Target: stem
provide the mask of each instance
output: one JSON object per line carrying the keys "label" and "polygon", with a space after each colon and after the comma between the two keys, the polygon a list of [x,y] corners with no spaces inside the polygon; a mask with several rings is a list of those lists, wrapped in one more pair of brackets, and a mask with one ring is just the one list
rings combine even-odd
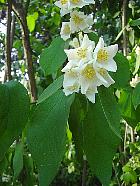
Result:
{"label": "stem", "polygon": [[135,141],[135,133],[132,127],[130,127],[131,135],[131,142],[134,143]]}
{"label": "stem", "polygon": [[30,84],[30,89],[32,97],[32,100],[35,101],[37,100],[37,95],[36,84],[35,80],[33,64],[32,57],[32,52],[30,44],[29,30],[28,29],[26,17],[26,12],[21,2],[20,4],[15,2],[14,0],[13,2],[13,9],[19,20],[21,24],[22,30],[22,37],[24,49],[25,58],[27,63],[28,71],[29,80]]}
{"label": "stem", "polygon": [[14,14],[12,16],[11,31],[11,42],[10,40],[11,44],[11,48],[13,45],[14,38],[15,32],[15,18],[16,18]]}
{"label": "stem", "polygon": [[[123,0],[122,11],[122,29],[125,27],[127,23],[126,16],[127,4],[127,0]],[[127,56],[127,36],[126,29],[124,29],[123,32],[123,50],[124,56]]]}
{"label": "stem", "polygon": [[126,163],[126,147],[127,135],[128,125],[129,124],[125,123],[125,130],[124,143],[124,160]]}
{"label": "stem", "polygon": [[83,160],[83,166],[82,179],[82,186],[86,186],[86,176],[87,168],[87,164],[86,160]]}
{"label": "stem", "polygon": [[22,36],[23,40],[24,51],[26,60],[28,65],[28,73],[30,81],[30,86],[32,95],[33,101],[36,101],[37,99],[36,84],[34,74],[33,66],[32,57],[32,53],[30,45],[29,31],[28,30],[26,22],[25,21],[25,25],[21,28],[23,28]]}
{"label": "stem", "polygon": [[11,14],[12,10],[12,0],[8,0],[7,15],[7,24],[6,39],[6,44],[5,42],[6,50],[6,78],[8,81],[12,79],[11,72],[11,37],[10,39],[11,31],[11,26],[12,18]]}
{"label": "stem", "polygon": [[116,179],[118,184],[118,186],[121,186],[121,184],[119,180],[118,175],[114,164],[113,162],[113,167],[115,174]]}

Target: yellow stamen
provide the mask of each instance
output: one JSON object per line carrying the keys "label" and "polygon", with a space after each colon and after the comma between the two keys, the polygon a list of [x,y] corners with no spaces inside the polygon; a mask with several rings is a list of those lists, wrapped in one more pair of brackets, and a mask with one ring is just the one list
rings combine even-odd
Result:
{"label": "yellow stamen", "polygon": [[77,15],[73,15],[72,18],[74,22],[76,25],[80,25],[83,21],[84,20]]}
{"label": "yellow stamen", "polygon": [[68,1],[69,0],[60,0],[62,5],[65,5]]}
{"label": "yellow stamen", "polygon": [[73,70],[69,70],[69,72],[68,70],[69,76],[73,77],[77,77],[77,73],[72,71]]}
{"label": "yellow stamen", "polygon": [[79,0],[72,0],[70,1],[74,4],[77,4],[81,1]]}
{"label": "yellow stamen", "polygon": [[77,51],[77,55],[81,58],[86,58],[87,54],[86,56],[87,50],[86,48],[79,48]]}
{"label": "yellow stamen", "polygon": [[82,70],[82,74],[85,78],[89,79],[93,79],[95,77],[96,73],[92,65],[87,65],[83,71]]}
{"label": "yellow stamen", "polygon": [[73,86],[69,86],[68,88],[70,91],[74,91],[77,90],[78,86],[76,85],[71,85]]}
{"label": "yellow stamen", "polygon": [[104,49],[100,49],[98,52],[97,57],[97,61],[100,62],[104,62],[108,60],[108,52]]}
{"label": "yellow stamen", "polygon": [[106,71],[106,70],[101,68],[99,71],[99,72],[103,77],[105,75]]}
{"label": "yellow stamen", "polygon": [[65,25],[63,30],[64,34],[70,34],[70,26],[69,25]]}

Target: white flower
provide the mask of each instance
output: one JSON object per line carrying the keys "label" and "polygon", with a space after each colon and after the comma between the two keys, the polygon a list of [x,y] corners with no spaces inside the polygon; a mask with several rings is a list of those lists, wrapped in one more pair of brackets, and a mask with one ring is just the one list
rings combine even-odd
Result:
{"label": "white flower", "polygon": [[[77,48],[81,46],[79,45],[82,45],[83,40],[83,36],[82,32],[79,32],[78,35],[78,40],[76,37],[72,39],[74,40],[70,41],[70,43],[69,43],[73,48]],[[94,43],[94,45],[95,45],[95,44]]]}
{"label": "white flower", "polygon": [[71,12],[70,16],[71,16],[70,20],[71,28],[71,32],[74,33],[80,31],[86,31],[84,32],[88,31],[89,28],[92,24],[93,26],[93,16],[91,15],[86,16],[88,15],[86,15],[82,12],[76,10],[72,12]]}
{"label": "white flower", "polygon": [[117,66],[115,61],[113,59],[118,49],[117,45],[114,45],[107,47],[104,46],[104,42],[102,38],[101,37],[95,49],[95,45],[94,41],[89,40],[88,35],[84,33],[84,37],[80,32],[79,37],[79,39],[75,38],[72,40],[71,44],[74,48],[75,49],[71,49],[65,50],[69,62],[67,64],[62,70],[62,72],[64,72],[63,90],[66,96],[72,94],[73,92],[77,92],[81,91],[81,93],[85,95],[92,103],[95,103],[95,96],[98,92],[97,87],[103,85],[106,87],[108,87],[115,82],[109,74],[108,71],[113,71],[113,72],[117,70]]}
{"label": "white flower", "polygon": [[79,43],[78,39],[77,38],[73,38],[72,42],[71,40],[69,44],[69,45],[73,47],[74,48],[78,48],[80,46]]}
{"label": "white flower", "polygon": [[98,67],[103,68],[109,71],[116,72],[117,68],[116,62],[115,62],[113,58],[116,54],[118,50],[118,46],[117,44],[106,47],[104,45],[104,41],[102,37],[99,40],[99,41],[94,51],[94,57],[96,61]]}
{"label": "white flower", "polygon": [[106,70],[102,68],[97,68],[96,73],[97,77],[99,78],[102,83],[102,85],[103,85],[108,88],[110,85],[115,83],[115,82],[112,78],[107,71],[108,70]]}
{"label": "white flower", "polygon": [[56,1],[55,4],[57,6],[60,8],[60,12],[61,16],[65,16],[64,15],[69,13],[71,12],[73,8],[81,8],[86,5],[93,4],[95,4],[95,1],[93,0],[59,0],[61,1]]}
{"label": "white flower", "polygon": [[140,55],[140,47],[138,45],[135,50],[136,54],[139,55]]}
{"label": "white flower", "polygon": [[79,92],[80,85],[79,84],[79,77],[78,72],[76,68],[68,68],[66,69],[66,68],[61,70],[64,72],[65,71],[63,83],[63,88],[64,88],[63,90],[66,96],[71,94],[75,92]]}
{"label": "white flower", "polygon": [[101,81],[98,78],[96,73],[96,69],[93,66],[92,62],[88,62],[90,63],[85,64],[82,66],[80,68],[79,73],[80,71],[79,76],[79,83],[81,87],[81,92],[82,94],[86,94],[88,90],[90,90],[94,88],[101,85]]}
{"label": "white flower", "polygon": [[136,54],[136,58],[135,69],[133,73],[134,76],[138,71],[140,67],[140,47],[138,45],[135,50]]}
{"label": "white flower", "polygon": [[95,94],[98,93],[97,89],[98,88],[93,86],[91,87],[87,90],[85,96],[86,94],[86,96],[89,100],[90,101],[93,103],[95,103]]}
{"label": "white flower", "polygon": [[74,8],[79,7],[77,8],[82,8],[83,6],[91,4],[95,4],[95,1],[93,0],[86,1],[82,0],[69,0],[69,7],[73,9]]}
{"label": "white flower", "polygon": [[65,50],[65,52],[67,56],[70,63],[73,63],[78,66],[80,63],[84,63],[89,61],[92,60],[93,56],[93,50],[95,46],[95,45],[94,41],[89,40],[88,36],[86,35],[88,34],[85,34],[83,40],[81,44],[82,45],[74,49]]}
{"label": "white flower", "polygon": [[62,39],[66,41],[66,40],[70,38],[71,31],[70,24],[69,22],[62,22],[62,25],[60,34]]}
{"label": "white flower", "polygon": [[59,0],[61,1],[56,1],[55,4],[57,6],[60,8],[60,12],[61,16],[63,16],[68,13],[70,12],[69,7],[68,9],[69,5],[68,0]]}
{"label": "white flower", "polygon": [[130,81],[131,88],[132,87],[136,87],[136,86],[140,81],[140,76],[139,78],[137,73],[133,79],[132,77],[132,81]]}

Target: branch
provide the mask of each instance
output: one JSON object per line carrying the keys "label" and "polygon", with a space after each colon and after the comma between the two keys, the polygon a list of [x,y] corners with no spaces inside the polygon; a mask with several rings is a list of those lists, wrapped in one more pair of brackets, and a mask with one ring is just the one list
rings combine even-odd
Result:
{"label": "branch", "polygon": [[5,45],[6,49],[6,76],[7,78],[5,79],[10,80],[12,79],[11,72],[11,41],[10,37],[11,33],[11,24],[12,18],[11,14],[12,8],[12,0],[10,0],[8,1],[7,16],[7,26],[6,37],[6,41]]}
{"label": "branch", "polygon": [[123,0],[122,11],[122,29],[124,29],[123,31],[123,50],[124,56],[127,56],[127,36],[126,29],[123,28],[125,28],[125,27],[127,23],[126,16],[127,4],[127,0]]}
{"label": "branch", "polygon": [[27,63],[28,69],[28,73],[30,85],[30,88],[33,101],[36,101],[37,99],[37,94],[35,78],[34,73],[32,57],[32,52],[30,44],[29,30],[28,29],[26,17],[26,12],[22,4],[18,3],[17,4],[14,0],[13,2],[13,10],[17,16],[21,24],[22,30],[22,37],[24,49],[25,58]]}
{"label": "branch", "polygon": [[86,181],[87,167],[87,163],[85,159],[83,159],[83,165],[82,178],[82,186],[86,186]]}
{"label": "branch", "polygon": [[16,18],[14,14],[12,16],[11,31],[11,48],[13,46],[13,42],[15,33],[15,19],[16,21],[15,17]]}

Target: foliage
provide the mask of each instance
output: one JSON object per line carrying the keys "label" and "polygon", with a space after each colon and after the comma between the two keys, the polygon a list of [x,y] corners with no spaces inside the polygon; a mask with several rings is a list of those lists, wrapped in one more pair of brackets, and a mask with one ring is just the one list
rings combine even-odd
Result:
{"label": "foliage", "polygon": [[[100,86],[96,95],[95,104],[89,102],[84,95],[76,93],[66,97],[62,90],[64,78],[65,78],[61,71],[68,61],[64,49],[69,49],[69,39],[65,42],[59,35],[61,28],[61,23],[69,20],[69,15],[61,16],[59,8],[54,5],[55,1],[21,1],[27,12],[26,18],[29,34],[29,38],[37,89],[38,99],[33,102],[31,94],[29,74],[30,70],[26,61],[25,47],[22,43],[23,34],[19,17],[13,12],[15,23],[11,57],[12,81],[6,81],[4,77],[6,62],[6,45],[5,41],[7,37],[1,28],[6,28],[7,17],[6,17],[8,1],[0,0],[0,77],[0,146],[0,185],[27,185],[31,186],[36,185],[46,186],[69,185],[76,186],[84,184],[88,186],[96,185],[111,186],[125,185],[128,186],[132,185],[135,186],[140,184],[140,87],[140,75],[139,64],[140,55],[139,51],[140,41],[139,37],[140,33],[140,3],[138,0],[134,1],[129,1],[126,6],[126,24],[123,29],[121,24],[122,14],[122,1],[114,1],[113,3],[109,0],[95,1],[95,5],[91,4],[80,9],[86,14],[93,14],[94,23],[88,36],[97,45],[100,36],[103,36],[106,44],[109,45],[117,43],[119,47],[119,52],[115,55],[114,59],[117,65],[117,72],[108,72],[115,82],[108,88]],[[127,56],[123,56],[124,30],[127,38]],[[71,37],[78,37],[78,33],[72,33]]]}

